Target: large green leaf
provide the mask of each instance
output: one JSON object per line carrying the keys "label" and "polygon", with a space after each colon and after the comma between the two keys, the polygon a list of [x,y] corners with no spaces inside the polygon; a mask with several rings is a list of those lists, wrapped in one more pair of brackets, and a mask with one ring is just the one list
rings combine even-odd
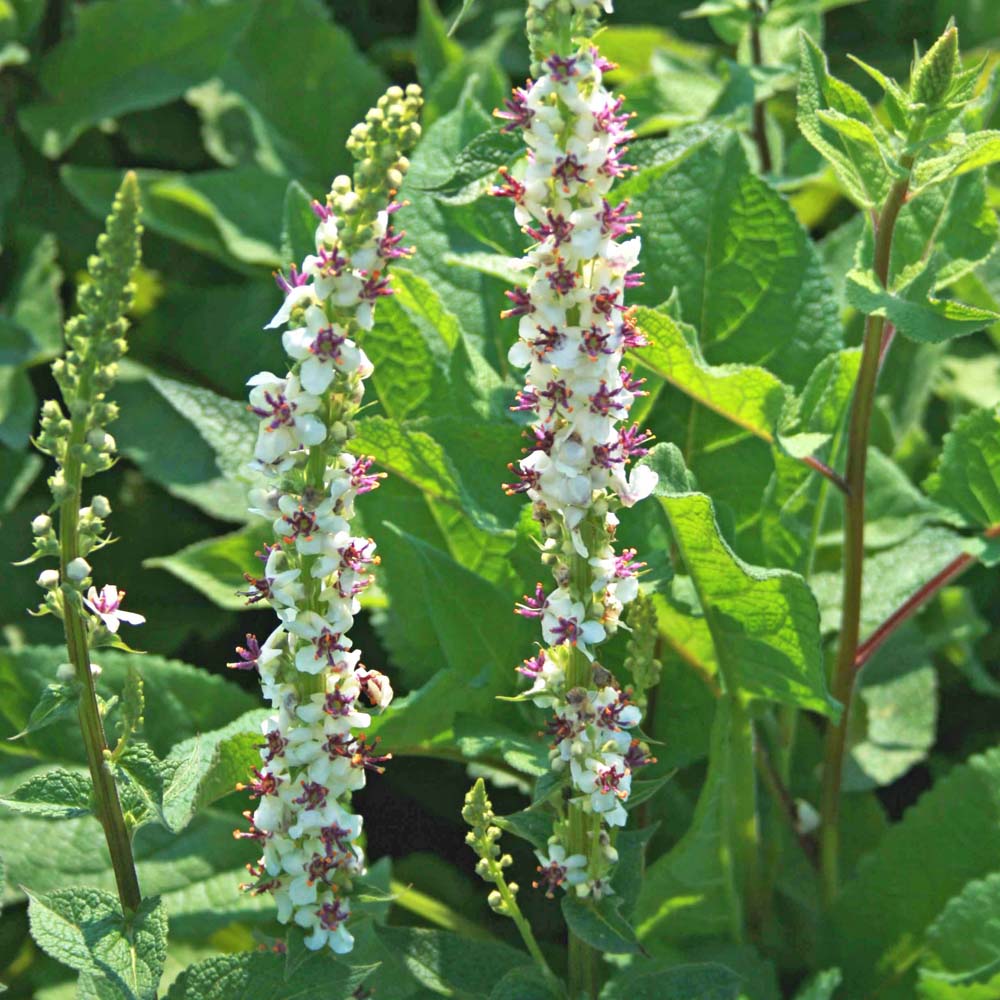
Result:
{"label": "large green leaf", "polygon": [[[213,150],[232,162],[233,151],[226,130],[232,130],[243,143],[248,132],[254,137],[258,162],[274,173],[286,174],[325,188],[333,174],[347,172],[351,161],[343,145],[352,127],[376,101],[386,86],[384,75],[358,51],[349,35],[330,21],[326,9],[307,0],[266,0],[252,4],[253,15],[243,33],[232,43],[218,46],[218,52],[227,54],[215,73],[216,87],[187,94],[201,112],[207,128],[215,131]],[[231,119],[241,111],[245,120],[241,128]],[[336,100],[331,100],[330,86],[336,86]],[[279,40],[284,58],[274,48]],[[280,223],[271,230],[272,235],[279,233]]]}
{"label": "large green leaf", "polygon": [[244,29],[257,4],[228,2],[207,6],[179,5],[168,0],[137,0],[126,5],[102,1],[76,9],[76,30],[45,56],[38,79],[46,98],[25,107],[20,116],[21,124],[34,143],[49,157],[59,156],[86,129],[130,111],[159,106],[182,96],[187,88],[213,75]]}
{"label": "large green leaf", "polygon": [[15,812],[27,815],[53,819],[65,819],[88,815],[91,811],[91,787],[89,776],[83,773],[57,768],[33,776],[9,794],[0,796],[0,806]]}
{"label": "large green leaf", "polygon": [[831,715],[837,708],[825,686],[817,602],[803,579],[791,571],[762,569],[741,561],[720,535],[711,499],[683,481],[683,459],[673,445],[659,445],[648,459],[661,476],[657,491],[685,566],[690,574],[718,657],[725,684],[736,686],[729,694],[790,704]]}
{"label": "large green leaf", "polygon": [[[130,663],[138,670],[142,678],[147,702],[156,707],[145,714],[144,733],[154,750],[162,757],[176,743],[199,732],[217,729],[256,706],[256,700],[233,683],[188,665],[151,655],[132,655],[102,649],[96,658],[103,670],[96,687],[105,699],[122,692]],[[54,680],[57,668],[66,658],[66,650],[60,647],[24,647],[18,650],[0,649],[0,756],[29,754],[38,761],[82,763],[86,760],[77,726],[54,727],[30,734],[11,744],[6,738],[23,730],[32,710],[47,685]]]}
{"label": "large green leaf", "polygon": [[742,978],[723,965],[704,963],[678,966],[666,969],[636,974],[632,970],[611,980],[601,993],[601,1000],[736,1000],[741,994]]}
{"label": "large green leaf", "polygon": [[969,882],[960,893],[950,900],[926,933],[927,953],[920,967],[920,994],[926,1000],[974,1000],[994,994],[1000,984],[1000,873],[995,873],[985,878]]}
{"label": "large green leaf", "polygon": [[[276,267],[283,264],[276,241],[280,228],[286,180],[254,167],[243,167],[234,170],[187,173],[146,170],[137,171],[141,191],[143,224],[151,230],[241,270],[257,267]],[[88,210],[98,217],[105,215],[120,181],[120,171],[112,169],[65,166],[60,174],[66,186]]]}
{"label": "large green leaf", "polygon": [[54,892],[46,896],[31,896],[29,906],[32,935],[39,946],[55,959],[93,980],[92,990],[95,997],[119,996],[127,1000],[154,1000],[166,957],[167,931],[167,913],[158,897],[145,899],[134,916],[126,921],[116,897],[98,889],[72,888]]}
{"label": "large green leaf", "polygon": [[793,385],[803,384],[819,360],[839,346],[841,334],[832,290],[814,246],[783,198],[752,172],[738,138],[729,131],[696,132],[688,145],[676,140],[674,157],[642,170],[615,190],[643,214],[644,228],[657,237],[645,239],[641,261],[646,284],[634,294],[634,302],[657,306],[677,287],[682,317],[696,328],[704,357],[712,364],[731,362],[762,364]]}
{"label": "large green leaf", "polygon": [[1000,409],[985,408],[971,412],[960,418],[946,436],[937,468],[925,484],[925,488],[935,499],[956,511],[970,525],[984,529],[1000,524]]}
{"label": "large green leaf", "polygon": [[876,991],[890,1000],[913,997],[914,968],[924,951],[924,934],[948,902],[972,880],[985,877],[1000,867],[1000,750],[993,750],[956,767],[945,776],[906,813],[903,820],[890,828],[873,854],[861,863],[854,878],[845,885],[832,911],[832,934],[826,943],[825,956],[844,971],[846,996],[864,996]]}

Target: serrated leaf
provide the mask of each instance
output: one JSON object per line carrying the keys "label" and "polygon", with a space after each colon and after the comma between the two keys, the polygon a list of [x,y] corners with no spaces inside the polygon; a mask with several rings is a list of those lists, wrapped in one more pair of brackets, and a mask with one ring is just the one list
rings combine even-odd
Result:
{"label": "serrated leaf", "polygon": [[697,403],[716,413],[740,428],[772,444],[790,401],[791,391],[772,373],[761,367],[738,365],[711,366],[703,359],[694,328],[675,321],[663,311],[641,307],[636,310],[636,322],[650,342],[630,358],[636,366],[653,372]]}
{"label": "serrated leaf", "polygon": [[934,499],[956,511],[970,525],[985,530],[1000,523],[1000,410],[992,407],[973,411],[960,418],[945,437],[943,449],[936,469],[924,484],[925,489]]}
{"label": "serrated leaf", "polygon": [[264,997],[270,1000],[331,1000],[335,997],[348,997],[370,977],[374,967],[348,963],[324,951],[304,955],[280,955],[257,952],[217,956],[197,963],[180,974],[166,995],[166,1000],[253,1000]]}
{"label": "serrated leaf", "polygon": [[141,675],[133,663],[129,663],[126,674],[126,680],[121,701],[121,732],[119,738],[123,743],[128,741],[132,735],[139,730],[143,722],[145,702]]}
{"label": "serrated leaf", "polygon": [[576,936],[600,952],[610,954],[635,954],[642,950],[631,924],[619,912],[619,901],[613,896],[606,896],[597,902],[568,893],[562,897],[561,909],[568,928]]}
{"label": "serrated leaf", "polygon": [[632,209],[641,211],[646,229],[658,237],[643,244],[644,285],[630,296],[636,304],[655,307],[676,287],[682,317],[696,328],[701,351],[710,364],[734,363],[764,365],[782,380],[794,385],[803,384],[817,363],[840,345],[841,334],[833,292],[812,242],[783,198],[752,171],[738,139],[730,130],[689,130],[686,143],[676,138],[665,152],[664,160],[642,170],[616,188],[616,198],[629,198]]}
{"label": "serrated leaf", "polygon": [[111,764],[118,786],[127,825],[133,830],[149,822],[156,821],[166,824],[163,808],[164,782],[166,775],[163,761],[159,760],[149,745],[143,741],[131,740]]}
{"label": "serrated leaf", "polygon": [[927,188],[978,169],[1000,162],[1000,131],[980,131],[972,134],[959,136],[951,149],[941,155],[920,160],[915,167],[911,186],[914,197]]}
{"label": "serrated leaf", "polygon": [[970,995],[967,990],[975,986],[995,988],[1000,978],[1000,873],[995,873],[985,878],[972,881],[957,895],[950,900],[926,933],[926,953],[919,971],[921,996],[930,1000],[957,1000]]}
{"label": "serrated leaf", "polygon": [[235,790],[237,783],[247,779],[251,767],[260,766],[261,726],[268,713],[264,710],[256,710],[242,716],[223,728],[195,736],[176,745],[164,762],[165,787],[163,793],[163,810],[168,827],[176,832],[183,829],[198,811]]}
{"label": "serrated leaf", "polygon": [[91,813],[91,784],[87,774],[56,768],[30,778],[8,795],[0,797],[0,806],[22,814],[53,819],[67,819],[87,815]]}
{"label": "serrated leaf", "polygon": [[720,535],[711,500],[705,494],[694,492],[667,469],[673,463],[682,470],[683,460],[673,445],[660,445],[650,453],[649,464],[661,474],[657,492],[684,562],[692,578],[722,668],[719,672],[738,687],[730,694],[795,705],[830,715],[838,709],[825,687],[817,601],[803,579],[793,572],[754,567],[739,559]]}
{"label": "serrated leaf", "polygon": [[677,966],[640,975],[628,974],[612,979],[601,993],[601,1000],[737,1000],[741,995],[742,978],[727,967],[716,963],[704,963]]}
{"label": "serrated leaf", "polygon": [[446,932],[414,928],[377,926],[374,931],[378,939],[393,957],[394,963],[404,975],[408,975],[432,992],[461,997],[488,996],[496,982],[512,968],[532,963],[527,954],[497,942],[475,941]]}
{"label": "serrated leaf", "polygon": [[870,131],[875,121],[868,103],[861,94],[829,73],[825,55],[804,31],[800,36],[800,66],[797,121],[800,130],[810,144],[830,163],[847,192],[861,205],[869,208],[880,204],[891,178],[875,139],[874,150],[869,139],[859,142],[833,129],[819,116],[821,111],[834,112],[834,120],[843,124],[844,118],[857,120]]}
{"label": "serrated leaf", "polygon": [[[136,914],[128,920],[123,916],[117,899],[109,893],[94,889],[77,888],[57,891],[45,896],[29,896],[29,913],[32,935],[42,949],[58,961],[108,987],[127,1000],[154,1000],[166,958],[167,914],[159,898],[144,899]],[[98,988],[93,996],[113,996]]]}
{"label": "serrated leaf", "polygon": [[844,886],[832,910],[832,933],[820,960],[840,966],[844,974],[845,996],[867,995],[892,981],[899,995],[912,995],[915,965],[921,955],[923,935],[949,901],[972,880],[994,873],[1000,853],[1000,750],[994,749],[952,769],[904,815],[902,821],[892,825],[874,851],[861,864],[854,878]]}
{"label": "serrated leaf", "polygon": [[505,132],[496,127],[475,137],[458,155],[453,162],[453,171],[450,177],[430,188],[438,198],[454,204],[461,204],[474,200],[481,194],[487,181],[496,181],[499,168],[508,164],[524,153],[524,140],[518,132]]}
{"label": "serrated leaf", "polygon": [[74,685],[57,681],[45,685],[38,701],[32,710],[23,729],[8,739],[16,740],[62,721],[75,715],[79,701],[79,689]]}
{"label": "serrated leaf", "polygon": [[273,542],[273,530],[270,524],[256,520],[240,530],[221,536],[196,542],[170,555],[151,558],[143,562],[144,567],[163,569],[197,590],[219,607],[231,611],[247,611],[246,598],[240,594],[240,587],[246,585],[242,574],[252,571],[257,563],[255,553],[263,551],[263,544]]}
{"label": "serrated leaf", "polygon": [[901,275],[898,283],[891,291],[883,287],[873,271],[854,269],[847,276],[847,301],[865,315],[885,316],[902,334],[913,340],[924,343],[938,343],[954,337],[972,333],[1000,319],[1000,313],[933,296],[939,260],[932,258],[915,269]]}

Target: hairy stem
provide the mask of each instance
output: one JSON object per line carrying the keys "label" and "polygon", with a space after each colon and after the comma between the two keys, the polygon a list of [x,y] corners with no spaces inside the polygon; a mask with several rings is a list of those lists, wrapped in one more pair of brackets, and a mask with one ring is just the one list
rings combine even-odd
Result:
{"label": "hairy stem", "polygon": [[[108,765],[109,750],[98,703],[94,679],[91,669],[87,629],[78,592],[64,584],[64,624],[68,653],[80,688],[79,717],[94,793],[96,815],[105,833],[120,902],[126,917],[138,910],[142,899],[128,830],[114,777]],[[79,556],[79,512],[82,490],[82,471],[81,458],[86,432],[86,415],[73,416],[64,469],[67,494],[60,507],[60,561],[61,579],[66,580],[68,565]]]}
{"label": "hairy stem", "polygon": [[[836,896],[839,882],[839,815],[844,752],[856,670],[854,665],[859,643],[864,558],[865,482],[868,443],[885,323],[884,317],[871,315],[866,318],[861,362],[853,397],[849,421],[846,477],[842,615],[838,653],[832,676],[831,693],[844,706],[840,719],[828,723],[825,742],[821,807],[821,856],[824,896],[828,902]],[[894,227],[907,195],[909,177],[893,183],[877,220],[875,232],[874,271],[883,288],[887,285]],[[904,158],[903,164],[908,170],[912,165],[912,159]]]}
{"label": "hairy stem", "polygon": [[[765,107],[763,100],[756,100],[753,107],[753,138],[759,154],[761,169],[763,173],[771,173],[773,169],[773,159],[766,131]],[[759,18],[755,17],[751,27],[750,37],[753,65],[760,68],[763,64],[763,56],[760,32]]]}

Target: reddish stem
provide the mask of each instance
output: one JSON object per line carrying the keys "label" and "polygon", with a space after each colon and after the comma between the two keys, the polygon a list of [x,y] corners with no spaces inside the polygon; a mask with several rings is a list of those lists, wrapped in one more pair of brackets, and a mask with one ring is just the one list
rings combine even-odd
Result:
{"label": "reddish stem", "polygon": [[825,463],[814,457],[808,456],[801,459],[805,464],[821,474],[840,490],[845,494],[849,494],[849,487],[846,480],[838,473]]}
{"label": "reddish stem", "polygon": [[[854,662],[855,670],[860,670],[871,657],[898,627],[911,617],[942,589],[960,576],[976,563],[976,557],[968,553],[963,553],[946,566],[902,604],[858,647]],[[984,537],[990,539],[1000,536],[1000,525],[994,525],[984,533]]]}

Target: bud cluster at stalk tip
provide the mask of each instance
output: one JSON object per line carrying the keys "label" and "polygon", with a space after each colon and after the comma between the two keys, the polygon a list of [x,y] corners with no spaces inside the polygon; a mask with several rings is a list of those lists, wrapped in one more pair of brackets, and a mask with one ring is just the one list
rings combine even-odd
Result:
{"label": "bud cluster at stalk tip", "polygon": [[127,350],[128,313],[135,292],[131,277],[140,260],[139,188],[135,175],[129,172],[119,188],[95,253],[87,261],[87,279],[78,292],[79,311],[65,325],[66,353],[51,365],[64,405],[53,399],[44,402],[35,447],[55,460],[56,468],[48,481],[58,519],[45,512],[32,520],[33,554],[25,562],[43,558],[60,559],[60,570],[44,570],[37,581],[46,592],[40,612],[66,618],[66,602],[71,601],[75,613],[84,617],[90,646],[123,645],[117,636],[120,623],[143,624],[143,616],[120,609],[125,592],[108,583],[99,591],[92,585],[89,555],[111,542],[104,523],[112,509],[106,497],[96,494],[88,505],[80,506],[83,479],[109,469],[116,460],[116,442],[106,427],[118,417],[118,407],[107,396],[118,376],[118,363]]}
{"label": "bud cluster at stalk tip", "polygon": [[381,476],[370,471],[372,459],[350,452],[353,423],[373,367],[357,342],[360,333],[371,328],[376,301],[392,292],[386,269],[393,260],[410,254],[391,225],[395,194],[409,165],[406,156],[419,138],[420,90],[393,87],[352,131],[347,146],[356,162],[354,178],[336,177],[325,203],[315,203],[315,251],[277,280],[286,298],[267,329],[286,327],[282,339],[291,369],[281,378],[267,371],[250,378],[250,409],[260,420],[254,464],[273,484],[251,493],[252,512],[272,522],[275,540],[262,554],[261,576],[248,575],[250,603],[268,601],[281,623],[262,644],[250,634],[231,667],[258,671],[264,695],[275,710],[263,726],[262,763],[248,787],[258,801],[249,832],[236,834],[260,842],[263,856],[251,868],[251,891],[273,893],[281,922],[293,921],[307,931],[306,946],[348,952],[354,943],[347,926],[351,880],[364,872],[360,817],[350,812],[350,794],[365,784],[367,771],[380,772],[385,759],[365,738],[372,711],[382,711],[392,699],[392,687],[383,673],[365,668],[348,635],[377,561],[374,541],[351,534],[355,498],[377,487]]}
{"label": "bud cluster at stalk tip", "polygon": [[[544,886],[572,886],[580,894],[598,896],[609,891],[606,876],[616,857],[608,829],[624,825],[633,771],[650,760],[645,746],[631,736],[641,712],[607,669],[595,660],[597,647],[617,629],[622,608],[638,595],[638,575],[644,566],[634,549],[615,550],[616,511],[651,494],[657,475],[635,461],[646,453],[650,435],[627,419],[642,384],[623,364],[624,352],[645,344],[624,298],[638,283],[639,238],[631,234],[638,217],[609,196],[613,183],[630,169],[621,159],[631,134],[621,101],[605,88],[602,75],[612,67],[591,44],[574,44],[543,56],[537,79],[518,89],[497,114],[507,131],[521,130],[528,150],[524,171],[503,171],[503,183],[493,193],[512,199],[516,219],[534,243],[517,265],[525,284],[507,293],[512,306],[504,315],[519,318],[518,337],[507,358],[528,374],[513,409],[531,415],[526,456],[510,467],[518,479],[505,488],[528,496],[544,536],[543,559],[552,569],[556,586],[547,591],[541,582],[516,610],[539,620],[546,648],[518,668],[532,683],[528,696],[551,711],[552,767],[569,775],[573,805],[592,819],[588,844],[568,844],[565,815],[558,821],[548,851],[539,855]],[[533,52],[561,37],[560,13],[569,0],[532,3]],[[580,18],[593,18],[598,4],[569,3]]]}

